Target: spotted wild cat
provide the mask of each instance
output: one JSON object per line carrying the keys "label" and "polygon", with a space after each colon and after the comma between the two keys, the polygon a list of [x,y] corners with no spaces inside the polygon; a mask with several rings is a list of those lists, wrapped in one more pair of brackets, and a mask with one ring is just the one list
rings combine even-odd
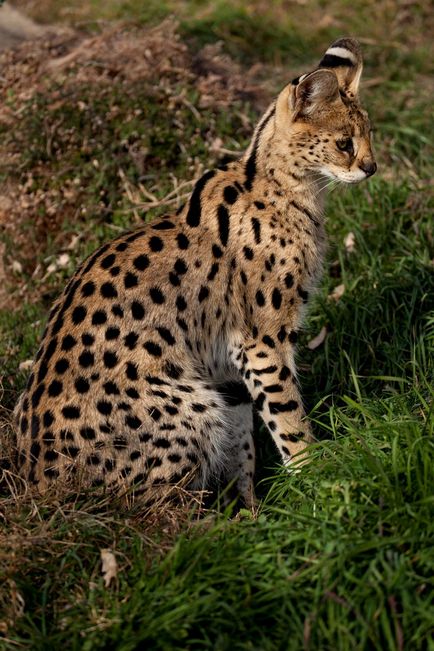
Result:
{"label": "spotted wild cat", "polygon": [[320,278],[325,247],[324,212],[324,177],[353,184],[375,173],[368,116],[359,104],[358,89],[362,68],[361,49],[355,40],[343,37],[330,46],[317,68],[287,85],[261,118],[246,153],[237,161],[205,173],[196,184],[187,205],[175,215],[157,219],[102,246],[81,265],[54,306],[26,388],[16,409],[20,468],[25,478],[42,490],[52,481],[76,475],[84,485],[102,485],[116,492],[129,491],[147,498],[186,477],[191,488],[206,487],[213,478],[236,479],[238,489],[248,506],[253,503],[254,446],[252,439],[252,409],[256,407],[286,464],[312,441],[297,385],[294,357],[297,335],[309,295]]}

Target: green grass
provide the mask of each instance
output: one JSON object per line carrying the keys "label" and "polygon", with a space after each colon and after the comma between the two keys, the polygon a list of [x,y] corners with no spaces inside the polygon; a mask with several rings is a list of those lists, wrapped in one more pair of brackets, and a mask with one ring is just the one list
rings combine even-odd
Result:
{"label": "green grass", "polygon": [[[103,29],[96,19],[125,19],[140,25],[154,24],[176,9],[182,37],[189,44],[188,71],[193,71],[199,48],[221,38],[223,50],[241,65],[261,62],[257,79],[269,93],[315,60],[333,37],[348,32],[369,40],[364,46],[368,84],[363,95],[376,130],[379,173],[367,183],[351,189],[335,189],[327,202],[329,246],[324,279],[312,306],[299,349],[302,388],[318,440],[309,466],[295,476],[279,470],[274,448],[262,426],[257,428],[257,491],[262,501],[257,519],[242,510],[235,518],[231,510],[202,513],[195,507],[143,512],[138,505],[128,510],[91,494],[34,499],[20,494],[7,469],[0,490],[0,649],[120,649],[284,651],[434,650],[434,436],[433,427],[434,291],[432,221],[434,202],[429,184],[434,166],[429,136],[432,123],[432,63],[428,53],[434,26],[424,3],[415,2],[398,11],[386,2],[306,4],[277,2],[270,9],[260,2],[116,2],[68,3],[71,13],[62,13],[63,3],[47,0],[42,6],[46,20],[85,21],[87,30]],[[31,176],[31,190],[49,196],[67,186],[77,190],[51,217],[53,198],[39,203],[36,213],[16,223],[28,246],[17,248],[14,232],[4,229],[7,258],[22,261],[23,271],[10,288],[14,309],[0,310],[0,352],[4,413],[0,451],[4,466],[14,439],[7,419],[27,374],[17,372],[19,362],[33,357],[48,308],[75,264],[121,228],[131,227],[144,211],[137,200],[141,184],[161,200],[173,189],[173,176],[183,182],[222,157],[210,147],[218,136],[226,149],[237,150],[245,146],[258,105],[255,96],[234,95],[229,104],[214,103],[193,113],[199,102],[198,77],[169,71],[132,83],[116,76],[109,85],[75,83],[74,70],[62,83],[50,81],[29,101],[9,92],[7,104],[20,118],[0,133],[0,144],[19,153],[18,164],[0,164],[1,183],[23,183]],[[81,234],[67,269],[44,277],[47,266],[76,234]],[[119,565],[118,578],[106,589],[101,573],[100,550],[113,549]],[[326,324],[328,335],[322,346],[311,352],[306,345]],[[350,231],[355,235],[355,251],[347,253],[343,240]],[[345,292],[337,303],[328,297],[337,285],[345,284]],[[172,101],[184,89],[188,103],[176,105],[175,116]],[[148,217],[176,207],[177,203],[150,210]]]}
{"label": "green grass", "polygon": [[[30,505],[19,513],[34,544],[28,547],[25,564],[17,573],[17,586],[26,601],[26,613],[19,621],[16,642],[32,639],[32,649],[55,649],[66,643],[69,649],[137,649],[142,644],[154,649],[400,649],[429,649],[434,615],[432,542],[434,536],[432,487],[434,478],[433,430],[426,401],[433,396],[419,375],[419,386],[385,399],[355,401],[344,396],[345,406],[330,409],[325,427],[334,439],[318,446],[308,471],[290,479],[282,472],[267,479],[269,491],[257,519],[228,520],[226,514],[190,526],[164,555],[154,552],[145,537],[146,524],[125,522],[125,515],[86,504],[66,505],[61,510],[51,505],[30,514]],[[99,550],[107,546],[114,547],[122,569],[115,587],[105,590],[99,574]]]}

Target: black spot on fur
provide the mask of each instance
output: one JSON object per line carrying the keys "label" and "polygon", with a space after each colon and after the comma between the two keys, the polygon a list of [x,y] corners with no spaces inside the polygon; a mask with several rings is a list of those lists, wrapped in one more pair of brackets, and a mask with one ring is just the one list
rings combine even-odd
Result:
{"label": "black spot on fur", "polygon": [[92,281],[88,281],[82,286],[81,291],[82,296],[85,297],[92,296],[95,291],[95,283]]}
{"label": "black spot on fur", "polygon": [[175,344],[176,340],[168,329],[163,327],[157,327],[157,330],[159,334],[166,343],[171,346]]}
{"label": "black spot on fur", "polygon": [[110,402],[103,400],[99,400],[96,405],[98,412],[102,414],[103,415],[110,415],[112,411],[112,405]]}
{"label": "black spot on fur", "polygon": [[98,310],[93,313],[92,318],[92,324],[95,325],[100,325],[104,324],[107,320],[107,316],[105,311],[101,310]]}
{"label": "black spot on fur", "polygon": [[154,407],[153,407],[148,410],[149,412],[150,417],[156,422],[160,420],[162,415],[160,410],[158,408]]}
{"label": "black spot on fur", "polygon": [[213,263],[207,277],[208,282],[209,281],[213,281],[215,277],[218,272],[219,268],[219,264],[217,263]]}
{"label": "black spot on fur", "polygon": [[199,292],[198,297],[199,302],[203,302],[208,296],[209,294],[209,290],[207,287],[203,286],[202,286]]}
{"label": "black spot on fur", "polygon": [[83,394],[88,392],[90,388],[90,384],[86,378],[80,376],[75,380],[74,384],[75,388],[78,393]]}
{"label": "black spot on fur", "polygon": [[80,411],[79,407],[72,405],[68,405],[62,408],[62,413],[65,419],[74,420],[78,419],[80,416]]}
{"label": "black spot on fur", "polygon": [[170,273],[169,271],[169,280],[172,285],[176,287],[181,285],[181,281],[179,277],[175,272],[171,271]]}
{"label": "black spot on fur", "polygon": [[193,411],[197,412],[198,413],[202,413],[206,411],[207,410],[207,406],[203,404],[199,403],[192,403],[191,407]]}
{"label": "black spot on fur", "polygon": [[115,262],[116,256],[112,253],[104,257],[101,262],[101,268],[106,269],[110,268]]}
{"label": "black spot on fur", "polygon": [[152,301],[156,304],[162,304],[166,301],[164,295],[160,289],[156,287],[152,287],[149,291],[150,296]]}
{"label": "black spot on fur", "polygon": [[201,195],[204,188],[208,181],[216,175],[215,170],[210,170],[201,177],[196,184],[190,199],[186,220],[187,224],[191,227],[196,227],[200,225],[202,207],[201,206]]}
{"label": "black spot on fur", "polygon": [[258,306],[263,307],[265,304],[265,298],[262,291],[260,290],[259,289],[256,293],[256,302]]}
{"label": "black spot on fur", "polygon": [[50,427],[54,421],[54,415],[52,411],[51,410],[47,410],[44,412],[43,419],[43,423],[46,428]]}
{"label": "black spot on fur", "polygon": [[285,341],[286,335],[286,330],[285,326],[281,326],[281,327],[277,335],[277,337],[280,343],[282,343]]}
{"label": "black spot on fur", "polygon": [[158,448],[167,449],[171,447],[171,444],[169,440],[165,438],[157,438],[153,440],[153,445]]}
{"label": "black spot on fur", "polygon": [[136,301],[133,301],[131,307],[131,311],[132,315],[135,320],[139,320],[143,319],[145,315],[145,311],[143,306],[140,302]]}
{"label": "black spot on fur", "polygon": [[179,311],[183,311],[187,308],[187,304],[183,296],[179,295],[176,300],[176,306],[178,310]]}
{"label": "black spot on fur", "polygon": [[229,214],[226,208],[223,204],[219,204],[217,213],[218,217],[219,238],[223,246],[227,246],[229,235],[229,227],[230,225]]}
{"label": "black spot on fur", "polygon": [[281,306],[282,302],[282,296],[280,291],[276,288],[274,288],[272,294],[272,304],[274,308],[274,309],[279,310]]}
{"label": "black spot on fur", "polygon": [[266,125],[275,113],[274,107],[258,127],[253,145],[252,150],[248,159],[245,166],[245,177],[244,188],[249,192],[252,188],[254,179],[255,179],[257,168],[257,164],[256,160],[259,141],[261,134]]}
{"label": "black spot on fur", "polygon": [[110,327],[106,330],[105,335],[105,339],[108,341],[115,340],[119,337],[120,333],[120,332],[119,328],[115,327]]}
{"label": "black spot on fur", "polygon": [[267,393],[278,393],[282,391],[283,389],[282,385],[276,384],[271,384],[273,385],[268,385],[264,387],[264,391]]}
{"label": "black spot on fur", "polygon": [[164,244],[161,238],[157,237],[158,236],[154,236],[150,238],[149,243],[150,250],[153,252],[159,252],[164,248]]}
{"label": "black spot on fur", "polygon": [[284,412],[293,411],[297,409],[299,405],[297,401],[293,400],[290,400],[285,403],[275,402],[270,402],[269,405],[270,413],[273,414]]}
{"label": "black spot on fur", "polygon": [[125,417],[125,422],[127,426],[134,430],[136,430],[142,425],[142,421],[137,417],[135,416],[129,415]]}
{"label": "black spot on fur", "polygon": [[243,248],[244,257],[248,260],[252,260],[254,256],[253,250],[249,247],[245,246]]}
{"label": "black spot on fur", "polygon": [[101,285],[100,292],[103,298],[116,298],[118,295],[117,291],[113,283],[109,282],[106,282]]}
{"label": "black spot on fur", "polygon": [[186,273],[188,269],[187,265],[183,259],[178,258],[175,263],[174,265],[174,269],[176,273],[182,275]]}
{"label": "black spot on fur", "polygon": [[152,225],[153,230],[167,230],[175,228],[174,224],[170,221],[166,220],[163,220],[159,222]]}
{"label": "black spot on fur", "polygon": [[35,414],[32,415],[31,424],[31,437],[32,439],[36,439],[38,437],[40,429],[40,421],[39,417]]}
{"label": "black spot on fur", "polygon": [[137,333],[133,332],[130,332],[129,334],[124,337],[124,342],[125,346],[131,350],[132,350],[136,347],[137,343],[139,337]]}
{"label": "black spot on fur", "polygon": [[279,374],[279,379],[280,381],[284,381],[288,379],[290,377],[291,373],[290,369],[286,366],[283,366]]}
{"label": "black spot on fur", "polygon": [[71,335],[67,335],[62,338],[61,350],[65,351],[69,351],[70,350],[75,346],[77,342],[75,338]]}
{"label": "black spot on fur", "polygon": [[234,204],[238,197],[238,193],[237,189],[233,186],[226,186],[224,189],[223,193],[223,197],[226,203],[230,204],[230,205]]}
{"label": "black spot on fur", "polygon": [[160,346],[154,342],[150,341],[146,341],[143,345],[144,349],[151,355],[157,357],[161,357],[162,353],[162,350]]}
{"label": "black spot on fur", "polygon": [[84,368],[87,368],[93,366],[94,362],[94,355],[92,352],[85,350],[80,355],[78,359],[79,365]]}
{"label": "black spot on fur", "polygon": [[126,289],[129,289],[138,285],[138,276],[130,272],[127,272],[124,277],[124,285]]}
{"label": "black spot on fur", "polygon": [[252,369],[253,374],[257,376],[261,376],[260,375],[273,373],[277,371],[277,367],[274,365],[270,365],[270,366],[260,369]]}
{"label": "black spot on fur", "polygon": [[132,381],[136,381],[138,378],[138,366],[132,362],[128,362],[127,364],[126,371],[126,377]]}
{"label": "black spot on fur", "polygon": [[120,391],[116,383],[112,382],[113,381],[109,381],[103,384],[103,386],[104,390],[107,395],[120,395]]}
{"label": "black spot on fur", "polygon": [[184,234],[182,233],[178,233],[176,240],[177,238],[178,247],[179,249],[184,250],[188,249],[189,245],[189,241],[188,237]]}
{"label": "black spot on fur", "polygon": [[285,277],[284,281],[287,288],[289,289],[293,286],[294,282],[294,279],[292,274],[288,272]]}
{"label": "black spot on fur", "polygon": [[74,308],[71,318],[72,318],[72,322],[76,325],[82,322],[85,318],[87,314],[87,310],[86,309],[83,305],[79,305]]}
{"label": "black spot on fur", "polygon": [[[133,263],[134,267],[139,271],[143,271],[146,270],[150,263],[148,256],[145,254],[141,254],[134,258]],[[155,238],[158,239],[160,238]]]}
{"label": "black spot on fur", "polygon": [[64,374],[69,367],[69,361],[65,358],[61,358],[56,362],[55,367],[55,371],[59,374]]}
{"label": "black spot on fur", "polygon": [[216,244],[213,244],[212,249],[213,256],[218,259],[222,257],[223,253],[222,249]]}
{"label": "black spot on fur", "polygon": [[123,309],[117,304],[116,304],[112,306],[111,310],[113,315],[120,318],[123,318],[124,314]]}
{"label": "black spot on fur", "polygon": [[261,242],[261,226],[259,221],[256,217],[251,219],[252,226],[254,233],[255,243],[258,244]]}
{"label": "black spot on fur", "polygon": [[183,373],[183,369],[181,367],[174,364],[170,362],[166,362],[164,366],[164,372],[171,378],[176,380],[180,378],[181,377]]}
{"label": "black spot on fur", "polygon": [[81,339],[84,346],[92,346],[95,340],[94,336],[88,333],[84,333],[81,335]]}

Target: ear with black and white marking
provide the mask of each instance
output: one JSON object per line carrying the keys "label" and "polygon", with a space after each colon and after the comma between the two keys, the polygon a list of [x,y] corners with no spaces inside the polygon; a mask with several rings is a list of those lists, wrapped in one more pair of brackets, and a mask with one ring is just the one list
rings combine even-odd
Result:
{"label": "ear with black and white marking", "polygon": [[297,86],[293,84],[293,93],[290,101],[293,112],[293,119],[310,116],[325,105],[329,105],[338,100],[340,101],[338,81],[336,76],[333,71],[319,69],[306,75],[302,75],[298,80]]}
{"label": "ear with black and white marking", "polygon": [[361,49],[358,41],[352,38],[340,38],[331,45],[326,52],[319,65],[319,68],[333,69],[338,79],[340,90],[346,95],[350,97],[356,97],[358,94],[358,89],[363,67],[363,63]]}

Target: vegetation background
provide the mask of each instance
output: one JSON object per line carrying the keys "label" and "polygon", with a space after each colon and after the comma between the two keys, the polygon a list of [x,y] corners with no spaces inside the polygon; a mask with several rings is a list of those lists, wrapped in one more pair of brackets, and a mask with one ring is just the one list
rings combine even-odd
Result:
{"label": "vegetation background", "polygon": [[[434,509],[433,352],[434,326],[432,147],[434,10],[425,0],[277,0],[273,2],[169,0],[17,0],[11,4],[45,26],[39,38],[0,52],[0,281],[1,463],[0,506],[0,649],[134,649],[293,650],[434,650]],[[88,494],[35,500],[25,492],[14,471],[11,411],[26,380],[49,307],[78,262],[104,241],[159,213],[177,209],[201,171],[243,151],[260,111],[285,82],[316,65],[326,47],[341,34],[359,37],[366,55],[362,92],[374,125],[379,171],[370,181],[355,188],[333,190],[328,203],[329,251],[324,281],[312,309],[298,352],[303,390],[318,440],[309,469],[293,477],[281,472],[267,437],[258,426],[258,492],[262,498],[258,518],[244,511],[231,518],[231,511],[201,513],[198,507],[120,510],[117,505]],[[101,572],[101,550],[110,550],[113,578]]]}

